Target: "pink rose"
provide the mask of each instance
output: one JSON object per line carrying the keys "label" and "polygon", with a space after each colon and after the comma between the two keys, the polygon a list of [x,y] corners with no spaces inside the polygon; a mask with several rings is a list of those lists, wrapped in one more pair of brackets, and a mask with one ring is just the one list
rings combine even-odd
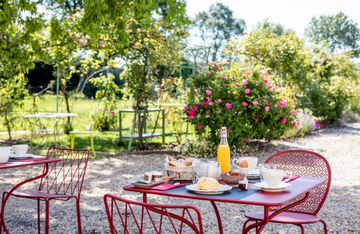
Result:
{"label": "pink rose", "polygon": [[218,99],[218,103],[221,103],[223,101],[220,99]]}
{"label": "pink rose", "polygon": [[270,107],[268,106],[267,107],[266,105],[265,110],[267,113],[270,109]]}
{"label": "pink rose", "polygon": [[296,109],[297,113],[301,113],[301,110],[298,109],[297,111]]}
{"label": "pink rose", "polygon": [[274,104],[274,107],[277,108],[279,106],[276,104]]}
{"label": "pink rose", "polygon": [[202,69],[204,67],[201,65],[199,65],[199,68]]}
{"label": "pink rose", "polygon": [[235,83],[235,86],[238,87],[240,85],[237,83]]}
{"label": "pink rose", "polygon": [[198,108],[194,103],[193,108],[195,110],[195,112]]}
{"label": "pink rose", "polygon": [[208,104],[208,105],[213,106],[214,105],[213,102],[210,101]]}
{"label": "pink rose", "polygon": [[201,127],[203,126],[199,125],[196,127],[200,130],[203,128]]}
{"label": "pink rose", "polygon": [[183,108],[186,110],[188,110],[188,107],[186,106]]}
{"label": "pink rose", "polygon": [[114,115],[114,111],[111,111],[111,115]]}
{"label": "pink rose", "polygon": [[230,103],[226,103],[226,108],[231,109],[232,107]]}
{"label": "pink rose", "polygon": [[248,83],[248,81],[247,80],[243,80],[242,83],[243,85],[247,85]]}
{"label": "pink rose", "polygon": [[189,116],[190,121],[192,119],[194,119],[194,116]]}
{"label": "pink rose", "polygon": [[245,72],[246,75],[250,75],[250,72]]}
{"label": "pink rose", "polygon": [[248,106],[248,103],[244,101],[242,103],[243,106]]}
{"label": "pink rose", "polygon": [[210,111],[208,109],[205,113],[207,114],[205,115],[209,115],[210,113]]}
{"label": "pink rose", "polygon": [[248,94],[250,93],[250,89],[248,88],[244,90],[246,91],[243,93]]}
{"label": "pink rose", "polygon": [[295,113],[292,109],[291,114],[291,115],[295,115],[293,114]]}
{"label": "pink rose", "polygon": [[211,74],[210,71],[206,71],[206,72],[209,76]]}
{"label": "pink rose", "polygon": [[190,109],[192,110],[188,111],[188,115],[195,115],[195,110],[194,109]]}
{"label": "pink rose", "polygon": [[264,102],[266,103],[264,104],[269,105],[269,102],[267,101]]}
{"label": "pink rose", "polygon": [[247,139],[245,138],[243,138],[243,141],[247,141]]}
{"label": "pink rose", "polygon": [[202,102],[202,106],[205,106],[207,103],[208,102]]}
{"label": "pink rose", "polygon": [[67,33],[65,34],[70,34],[71,32],[70,28],[69,30],[68,28],[65,32]]}
{"label": "pink rose", "polygon": [[199,70],[197,69],[194,71],[197,73],[199,73]]}
{"label": "pink rose", "polygon": [[210,95],[213,93],[209,90],[204,91],[206,92],[206,94],[210,96]]}
{"label": "pink rose", "polygon": [[256,101],[252,101],[253,105],[258,105],[258,101],[254,100]]}
{"label": "pink rose", "polygon": [[220,77],[225,80],[227,78],[224,76]]}
{"label": "pink rose", "polygon": [[104,47],[104,41],[100,40],[102,41],[99,41],[99,45],[100,47]]}
{"label": "pink rose", "polygon": [[284,117],[281,121],[283,121],[281,122],[285,124],[287,121],[286,117],[285,119]]}

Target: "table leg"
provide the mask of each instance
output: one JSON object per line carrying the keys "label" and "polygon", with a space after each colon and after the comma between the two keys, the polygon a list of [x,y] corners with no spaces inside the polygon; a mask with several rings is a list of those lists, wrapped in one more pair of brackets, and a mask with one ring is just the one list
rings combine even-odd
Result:
{"label": "table leg", "polygon": [[25,184],[35,180],[40,179],[46,176],[48,172],[49,166],[47,162],[44,166],[43,172],[41,175],[31,178],[20,183],[13,187],[7,194],[3,199],[1,207],[1,218],[0,233],[1,231],[1,226],[3,227],[4,231],[8,234],[10,233],[6,227],[6,226],[4,218],[4,212],[6,203],[10,196],[16,189]]}
{"label": "table leg", "polygon": [[255,220],[253,221],[258,221],[255,223],[250,225],[245,228],[242,233],[244,234],[248,233],[251,229],[256,228],[256,233],[259,234],[260,234],[263,229],[265,226],[272,218],[280,213],[285,211],[295,206],[304,202],[309,196],[309,192],[307,192],[303,198],[293,203],[274,212],[270,215],[269,216],[270,207],[266,206],[264,206],[264,215],[263,220],[259,221]]}
{"label": "table leg", "polygon": [[218,223],[219,231],[220,234],[223,234],[223,228],[221,219],[220,214],[216,205],[214,201],[210,201],[212,205],[216,215]]}

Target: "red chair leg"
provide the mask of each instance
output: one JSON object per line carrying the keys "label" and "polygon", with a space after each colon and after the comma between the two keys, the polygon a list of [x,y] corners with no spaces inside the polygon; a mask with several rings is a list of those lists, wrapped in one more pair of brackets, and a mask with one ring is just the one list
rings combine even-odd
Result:
{"label": "red chair leg", "polygon": [[305,232],[304,228],[302,224],[297,224],[298,227],[300,227],[301,231],[302,234],[305,234]]}
{"label": "red chair leg", "polygon": [[79,234],[82,234],[81,220],[80,205],[80,200],[78,199],[76,199],[76,204],[77,216],[78,226],[78,230]]}
{"label": "red chair leg", "polygon": [[248,222],[252,221],[254,220],[248,219],[244,222],[243,226],[242,231],[243,234],[245,234],[244,230],[245,230]]}
{"label": "red chair leg", "polygon": [[[4,192],[2,196],[2,201],[1,205],[5,204],[4,203],[5,196],[6,192]],[[0,216],[0,234],[2,233],[2,221]]]}
{"label": "red chair leg", "polygon": [[324,233],[327,234],[327,226],[325,221],[324,220],[320,220],[321,224],[322,223],[324,227]]}
{"label": "red chair leg", "polygon": [[41,209],[40,211],[41,208],[40,203],[40,199],[37,199],[38,207],[38,234],[41,234],[41,219],[40,221],[41,215]]}
{"label": "red chair leg", "polygon": [[48,234],[49,232],[49,207],[50,203],[48,199],[46,199],[45,202],[46,207],[45,210],[45,234]]}

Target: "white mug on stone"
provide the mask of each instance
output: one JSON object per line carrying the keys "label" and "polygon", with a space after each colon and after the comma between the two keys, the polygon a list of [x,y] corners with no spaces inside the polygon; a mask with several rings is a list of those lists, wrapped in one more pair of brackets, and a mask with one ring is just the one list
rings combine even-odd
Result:
{"label": "white mug on stone", "polygon": [[[290,172],[285,172],[282,170],[270,169],[266,169],[268,170],[262,170],[261,173],[262,176],[264,181],[268,186],[270,188],[277,188],[280,183],[285,182],[286,182],[291,179],[292,175],[292,173]],[[289,175],[288,179],[282,181],[285,175]]]}

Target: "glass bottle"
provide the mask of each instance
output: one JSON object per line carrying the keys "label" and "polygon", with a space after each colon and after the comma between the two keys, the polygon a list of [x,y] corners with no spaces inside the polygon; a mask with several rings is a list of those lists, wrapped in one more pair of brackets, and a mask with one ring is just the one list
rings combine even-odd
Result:
{"label": "glass bottle", "polygon": [[227,131],[226,127],[222,127],[220,133],[220,139],[221,137],[220,143],[218,147],[217,156],[217,160],[218,162],[221,166],[221,171],[222,173],[229,172],[230,170],[230,151],[229,146],[227,140]]}

